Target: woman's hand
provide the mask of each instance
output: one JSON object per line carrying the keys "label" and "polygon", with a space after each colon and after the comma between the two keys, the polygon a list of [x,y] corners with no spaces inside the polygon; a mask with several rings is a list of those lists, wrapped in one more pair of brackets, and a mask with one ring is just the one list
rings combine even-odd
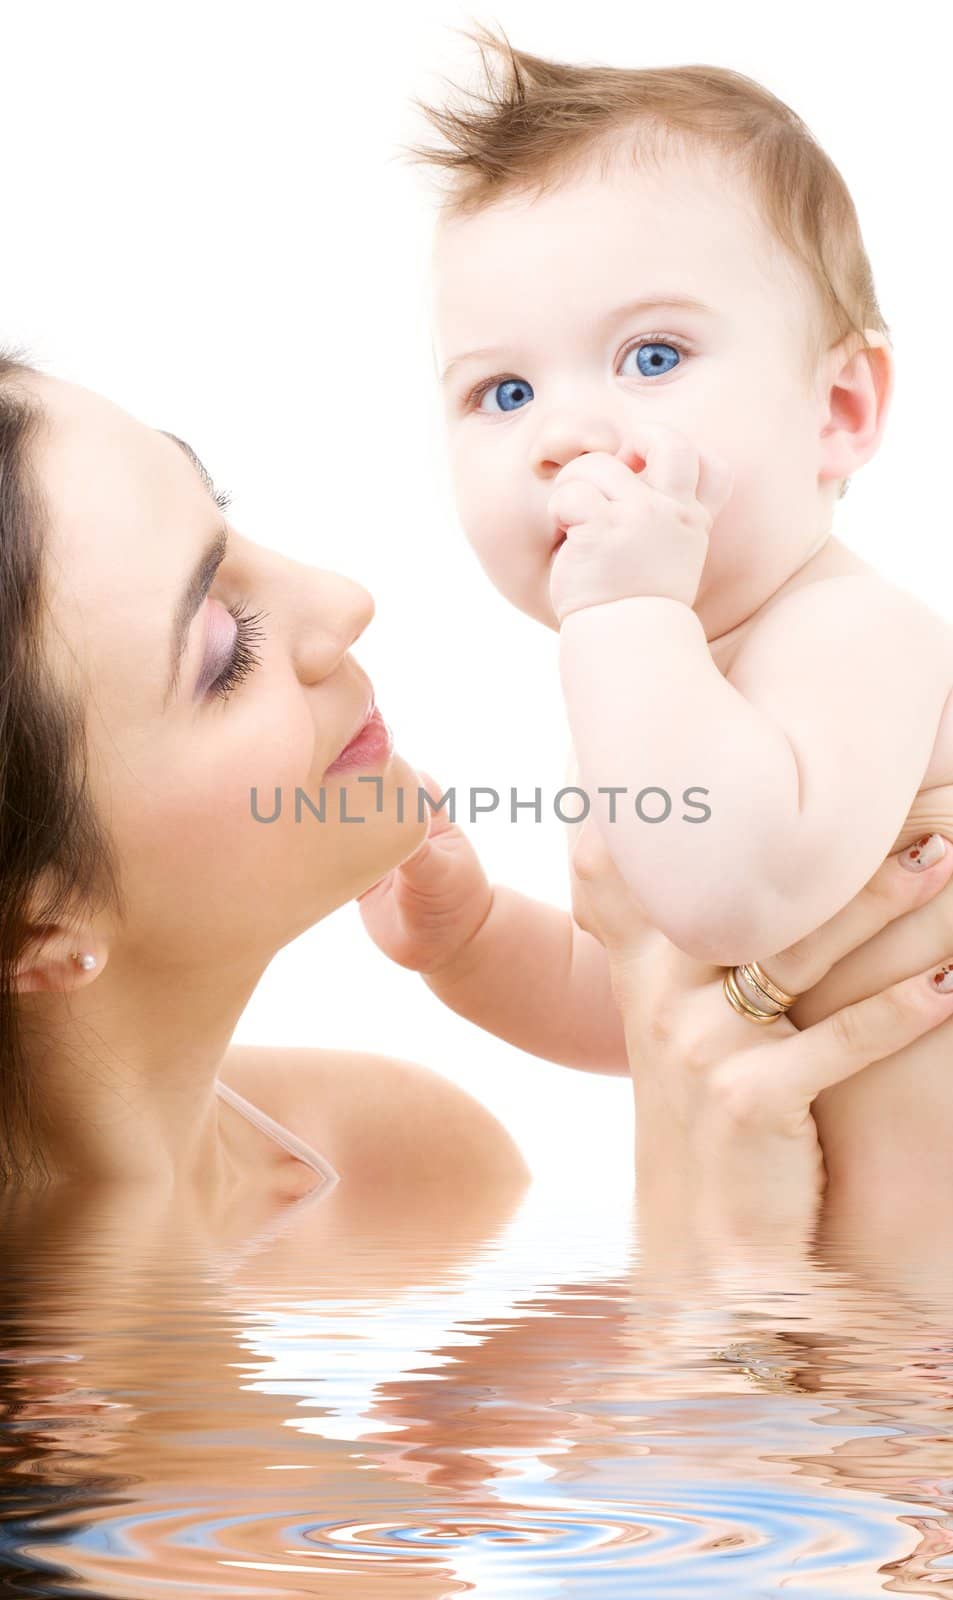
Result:
{"label": "woman's hand", "polygon": [[[492,902],[492,888],[467,835],[442,811],[429,811],[427,836],[411,855],[357,898],[364,925],[377,946],[398,964],[424,974],[434,974],[454,962],[487,918]],[[419,784],[438,803],[442,790],[427,772],[418,772]]]}
{"label": "woman's hand", "polygon": [[[640,1201],[660,1216],[746,1238],[760,1234],[804,1241],[811,1235],[824,1185],[824,1168],[810,1104],[821,1091],[895,1052],[953,1015],[953,993],[939,992],[933,977],[953,961],[953,899],[944,941],[932,966],[799,1032],[786,1016],[762,1025],[736,1014],[723,991],[724,968],[698,963],[645,923],[641,910],[614,866],[596,825],[584,824],[572,858],[576,919],[607,946],[614,994],[623,1017],[636,1100],[637,1131],[636,1164]],[[796,995],[814,985],[842,958],[890,922],[933,897],[953,876],[953,848],[947,840],[944,856],[921,871],[907,870],[899,854],[889,856],[859,894],[827,923],[789,949],[763,958],[764,971],[783,990]]]}

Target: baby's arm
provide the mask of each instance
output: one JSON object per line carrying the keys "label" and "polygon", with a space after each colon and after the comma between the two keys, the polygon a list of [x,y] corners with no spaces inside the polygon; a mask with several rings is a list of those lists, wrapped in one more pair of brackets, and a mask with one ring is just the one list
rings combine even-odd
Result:
{"label": "baby's arm", "polygon": [[452,963],[423,976],[431,990],[454,1011],[520,1049],[553,1062],[591,1072],[626,1075],[629,1071],[624,1030],[611,990],[606,950],[596,938],[580,929],[567,911],[533,900],[505,886],[496,885],[488,918]]}
{"label": "baby's arm", "polygon": [[[581,778],[610,854],[651,921],[687,953],[722,966],[766,957],[811,932],[850,900],[870,877],[895,840],[928,765],[950,686],[951,645],[947,623],[911,596],[874,576],[850,575],[803,585],[772,606],[743,641],[726,680],[711,657],[702,623],[690,605],[669,597],[642,595],[584,607],[564,616],[560,634],[561,675]],[[666,792],[672,807],[664,821],[641,821],[633,802],[648,787]],[[652,791],[641,799],[644,816],[663,816],[666,796]],[[622,785],[611,822],[612,797],[597,788]]]}
{"label": "baby's arm", "polygon": [[[533,1055],[585,1071],[626,1074],[628,1067],[623,1026],[612,995],[607,954],[598,940],[578,927],[568,912],[530,899],[505,886],[491,886],[467,836],[442,809],[430,812],[428,836],[413,854],[358,898],[362,919],[373,940],[392,960],[421,974],[433,992],[460,1015]],[[441,790],[430,778],[425,786],[437,796]]]}

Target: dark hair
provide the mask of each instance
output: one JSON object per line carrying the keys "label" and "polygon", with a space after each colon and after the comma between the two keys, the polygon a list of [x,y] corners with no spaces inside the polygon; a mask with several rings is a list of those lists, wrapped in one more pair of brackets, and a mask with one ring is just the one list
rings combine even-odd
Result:
{"label": "dark hair", "polygon": [[48,511],[30,449],[48,423],[42,403],[20,380],[40,371],[26,360],[23,348],[0,348],[0,1183],[30,1184],[50,1180],[41,1149],[45,1129],[43,1092],[26,1052],[27,1031],[23,1003],[16,986],[16,970],[30,942],[51,925],[108,903],[122,914],[118,867],[111,841],[97,814],[88,789],[85,704],[80,690],[60,684],[47,658],[45,627],[47,600],[43,560]]}

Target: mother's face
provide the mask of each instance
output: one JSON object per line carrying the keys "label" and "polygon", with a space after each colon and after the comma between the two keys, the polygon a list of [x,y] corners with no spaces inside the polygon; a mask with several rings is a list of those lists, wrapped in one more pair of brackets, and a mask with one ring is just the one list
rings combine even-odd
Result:
{"label": "mother's face", "polygon": [[[356,767],[323,776],[364,719],[372,685],[348,651],[373,616],[372,596],[348,578],[298,563],[250,541],[228,525],[187,448],[83,387],[35,376],[29,379],[49,418],[34,457],[50,514],[46,562],[49,654],[59,680],[78,690],[85,705],[93,801],[117,848],[128,921],[110,942],[112,951],[159,966],[264,957],[367,887],[415,848],[428,829],[417,820],[416,773],[386,745]],[[204,598],[192,587],[224,530],[228,545]],[[321,823],[304,803],[295,823],[296,787],[317,807],[324,777],[325,821]],[[396,820],[397,786],[407,789],[407,821]],[[183,620],[181,662],[174,673],[176,618]],[[252,631],[229,610],[261,618]],[[237,644],[238,675],[228,682]]]}

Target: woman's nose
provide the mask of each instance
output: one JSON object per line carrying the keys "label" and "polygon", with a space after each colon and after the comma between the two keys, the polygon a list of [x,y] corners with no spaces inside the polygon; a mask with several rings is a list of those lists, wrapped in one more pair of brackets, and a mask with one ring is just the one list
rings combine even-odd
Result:
{"label": "woman's nose", "polygon": [[295,638],[295,664],[299,677],[306,681],[318,681],[331,674],[342,658],[366,628],[374,615],[375,605],[372,595],[358,582],[335,572],[302,567],[300,580],[296,579],[298,626]]}
{"label": "woman's nose", "polygon": [[567,411],[551,412],[540,426],[533,445],[533,469],[536,475],[546,479],[553,477],[567,462],[583,454],[594,451],[603,451],[613,454],[619,449],[620,441],[618,430],[608,417],[596,414],[574,415]]}

